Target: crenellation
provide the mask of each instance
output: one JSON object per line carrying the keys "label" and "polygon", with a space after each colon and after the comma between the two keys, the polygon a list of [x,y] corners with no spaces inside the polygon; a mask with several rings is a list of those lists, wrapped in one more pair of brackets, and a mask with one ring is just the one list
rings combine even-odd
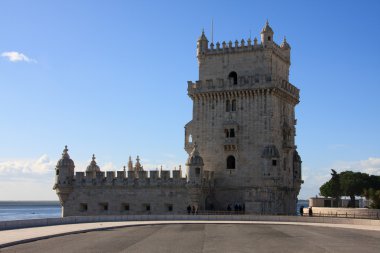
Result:
{"label": "crenellation", "polygon": [[169,180],[171,179],[170,175],[170,171],[168,170],[161,170],[160,174],[160,178],[165,181],[165,180]]}
{"label": "crenellation", "polygon": [[117,179],[121,180],[119,179],[125,179],[126,177],[126,171],[125,170],[123,171],[117,171]]}
{"label": "crenellation", "polygon": [[139,171],[138,173],[138,177],[140,180],[143,179],[147,179],[148,178],[147,173],[147,171]]}
{"label": "crenellation", "polygon": [[96,172],[96,178],[97,182],[100,182],[104,180],[105,178],[105,172],[103,171],[98,171],[100,172]]}
{"label": "crenellation", "polygon": [[115,179],[115,171],[107,171],[106,173],[106,177],[107,181],[111,181]]}
{"label": "crenellation", "polygon": [[74,178],[76,182],[83,182],[81,181],[85,180],[85,173],[83,172],[77,172],[76,171],[75,176]]}
{"label": "crenellation", "polygon": [[172,171],[173,177],[173,179],[178,180],[176,179],[181,179],[182,178],[181,171],[177,170],[173,170],[175,171]]}
{"label": "crenellation", "polygon": [[157,180],[159,177],[159,171],[157,170],[155,171],[150,171],[150,178],[153,180]]}
{"label": "crenellation", "polygon": [[128,171],[127,174],[128,172],[127,176],[128,174],[128,181],[134,180],[136,178],[136,174],[135,171]]}

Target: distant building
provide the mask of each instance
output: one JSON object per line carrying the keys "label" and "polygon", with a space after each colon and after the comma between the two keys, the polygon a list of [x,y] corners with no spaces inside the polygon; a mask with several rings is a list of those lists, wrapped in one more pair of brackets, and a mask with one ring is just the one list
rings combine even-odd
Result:
{"label": "distant building", "polygon": [[[350,201],[350,197],[345,198],[342,198],[338,200],[334,198],[326,197],[320,197],[316,196],[318,197],[313,197],[309,199],[309,206],[314,207],[340,207],[344,208],[348,207]],[[356,198],[355,201],[355,207],[360,208],[368,207],[369,205],[369,201],[364,198]]]}
{"label": "distant building", "polygon": [[86,172],[74,172],[74,162],[70,159],[67,146],[56,166],[56,182],[54,186],[63,207],[63,216],[80,215],[153,213],[184,213],[189,205],[200,211],[237,209],[249,213],[282,214],[295,214],[297,197],[302,182],[301,173],[301,159],[296,149],[295,140],[296,130],[295,107],[299,102],[299,90],[289,82],[290,54],[291,49],[285,38],[280,46],[274,42],[274,32],[267,22],[261,33],[261,44],[256,38],[232,42],[209,43],[203,31],[197,42],[197,55],[199,66],[199,80],[195,82],[188,81],[188,94],[193,102],[193,118],[185,127],[185,149],[189,155],[186,165],[186,178],[182,177],[181,169],[172,171],[150,171],[149,175],[142,167],[138,157],[135,165],[130,158],[127,171],[109,171],[105,174],[97,165],[94,156]]}

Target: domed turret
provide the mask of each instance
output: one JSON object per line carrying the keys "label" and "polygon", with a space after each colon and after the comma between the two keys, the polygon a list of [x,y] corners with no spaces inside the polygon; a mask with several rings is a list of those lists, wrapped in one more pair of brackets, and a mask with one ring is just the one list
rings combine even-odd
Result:
{"label": "domed turret", "polygon": [[75,166],[73,161],[70,157],[68,153],[68,149],[66,145],[63,151],[61,159],[57,162],[56,169],[56,185],[67,185],[71,184],[74,176],[74,170]]}
{"label": "domed turret", "polygon": [[96,158],[94,154],[93,154],[91,163],[89,163],[91,164],[87,166],[86,172],[100,172],[100,169],[95,160]]}
{"label": "domed turret", "polygon": [[197,166],[202,166],[204,165],[202,157],[201,157],[197,148],[197,144],[194,144],[194,146],[193,150],[190,155],[187,161],[186,165]]}
{"label": "domed turret", "polygon": [[55,168],[56,172],[55,184],[53,188],[54,189],[55,189],[59,197],[61,204],[62,204],[66,201],[69,194],[72,190],[74,177],[74,170],[75,166],[73,161],[70,157],[68,153],[68,149],[66,145],[65,147],[62,154],[62,158],[57,162],[56,169]]}
{"label": "domed turret", "polygon": [[285,36],[282,43],[280,46],[282,49],[286,50],[291,49],[290,45],[287,43],[286,38]]}
{"label": "domed turret", "polygon": [[204,165],[202,157],[201,157],[197,148],[197,144],[194,144],[194,146],[193,150],[189,156],[189,157],[186,164],[187,168],[187,181],[194,184],[199,184],[202,182],[203,172],[203,165]]}
{"label": "domed turret", "polygon": [[74,163],[72,159],[70,159],[70,157],[68,153],[68,149],[66,144],[64,151],[63,149],[62,157],[57,163],[56,167],[62,167],[64,166],[75,167]]}
{"label": "domed turret", "polygon": [[266,45],[270,45],[272,43],[273,39],[273,37],[274,33],[272,29],[269,25],[269,22],[267,21],[265,26],[264,27],[261,32],[261,42],[264,46]]}

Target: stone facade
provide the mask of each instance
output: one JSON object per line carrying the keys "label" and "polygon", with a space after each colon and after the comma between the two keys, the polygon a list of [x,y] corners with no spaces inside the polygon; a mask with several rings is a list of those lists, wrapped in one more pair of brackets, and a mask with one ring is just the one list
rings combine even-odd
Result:
{"label": "stone facade", "polygon": [[58,164],[55,188],[62,204],[64,216],[76,215],[158,213],[183,213],[189,205],[201,210],[225,210],[239,206],[247,213],[292,214],[296,213],[296,202],[302,181],[301,174],[301,160],[296,150],[295,139],[296,132],[295,128],[296,122],[294,109],[299,100],[299,90],[289,82],[290,54],[291,49],[285,38],[280,46],[273,41],[274,32],[267,22],[261,33],[261,44],[256,39],[236,42],[209,44],[203,31],[197,43],[197,55],[199,66],[199,80],[195,82],[188,81],[188,94],[193,102],[193,118],[185,127],[185,149],[190,156],[186,164],[186,178],[182,177],[182,171],[163,171],[150,171],[150,175],[143,169],[138,158],[134,167],[130,158],[127,171],[109,172],[105,175],[96,164],[94,157],[85,174],[81,172],[74,173],[74,162],[70,159],[66,147]]}

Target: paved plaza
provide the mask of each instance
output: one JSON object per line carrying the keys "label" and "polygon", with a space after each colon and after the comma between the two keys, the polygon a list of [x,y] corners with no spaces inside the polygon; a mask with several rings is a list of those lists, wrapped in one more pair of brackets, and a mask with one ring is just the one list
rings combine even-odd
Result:
{"label": "paved plaza", "polygon": [[193,224],[164,224],[108,228],[100,231],[80,232],[31,242],[0,249],[2,253],[18,252],[22,253],[31,252],[107,252],[111,253],[115,252],[293,252],[342,252],[346,253],[353,252],[379,252],[380,246],[380,232],[372,230],[327,227],[323,226],[314,226],[279,224],[231,224],[195,223]]}

